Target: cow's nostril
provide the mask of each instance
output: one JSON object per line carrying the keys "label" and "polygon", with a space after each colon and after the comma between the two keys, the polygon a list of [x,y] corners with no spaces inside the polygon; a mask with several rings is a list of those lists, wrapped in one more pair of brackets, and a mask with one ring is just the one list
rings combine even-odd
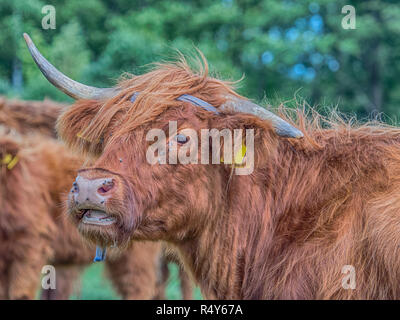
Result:
{"label": "cow's nostril", "polygon": [[103,195],[104,194],[105,194],[111,190],[114,186],[114,185],[113,181],[108,181],[104,182],[100,188],[98,188],[97,192]]}
{"label": "cow's nostril", "polygon": [[98,189],[98,192],[101,193],[105,193],[108,191],[104,188],[102,187]]}

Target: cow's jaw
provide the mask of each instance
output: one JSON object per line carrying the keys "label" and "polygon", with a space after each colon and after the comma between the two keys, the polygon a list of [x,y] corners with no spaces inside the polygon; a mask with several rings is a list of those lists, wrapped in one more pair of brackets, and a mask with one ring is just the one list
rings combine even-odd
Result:
{"label": "cow's jaw", "polygon": [[94,225],[105,226],[114,224],[116,221],[116,219],[108,215],[106,212],[92,209],[86,209],[88,210],[84,210],[81,221],[84,224]]}

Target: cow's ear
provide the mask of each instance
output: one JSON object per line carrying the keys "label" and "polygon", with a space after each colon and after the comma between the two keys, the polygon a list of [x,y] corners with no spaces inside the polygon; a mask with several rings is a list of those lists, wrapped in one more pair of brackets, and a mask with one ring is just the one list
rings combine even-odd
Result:
{"label": "cow's ear", "polygon": [[89,154],[93,155],[102,153],[102,137],[97,136],[96,138],[92,138],[85,133],[85,129],[88,128],[94,118],[101,108],[102,104],[95,100],[79,100],[61,114],[57,121],[56,127],[59,137],[65,142],[67,146],[76,151],[85,155]]}

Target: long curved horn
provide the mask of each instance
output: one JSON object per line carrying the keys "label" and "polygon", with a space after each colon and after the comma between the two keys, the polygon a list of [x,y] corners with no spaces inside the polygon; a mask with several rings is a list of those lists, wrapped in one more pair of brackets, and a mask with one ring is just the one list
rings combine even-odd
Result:
{"label": "long curved horn", "polygon": [[291,125],[287,122],[271,112],[252,102],[248,100],[243,100],[231,95],[229,95],[225,104],[221,105],[218,109],[224,111],[236,112],[247,113],[254,115],[264,120],[270,120],[276,132],[279,136],[291,138],[301,138],[304,136],[302,132],[296,128]]}
{"label": "long curved horn", "polygon": [[97,100],[114,97],[118,92],[115,88],[98,88],[82,84],[71,79],[62,73],[53,66],[50,62],[45,59],[36,47],[31,39],[28,34],[24,33],[23,35],[27,44],[29,50],[35,62],[43,74],[49,82],[62,91],[74,99],[92,99]]}

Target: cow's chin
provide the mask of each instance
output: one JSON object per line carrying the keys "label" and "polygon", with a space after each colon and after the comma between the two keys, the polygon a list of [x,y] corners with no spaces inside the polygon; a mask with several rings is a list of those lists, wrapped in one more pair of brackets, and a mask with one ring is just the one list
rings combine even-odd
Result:
{"label": "cow's chin", "polygon": [[83,237],[91,243],[100,246],[105,247],[109,247],[118,246],[120,242],[116,237],[118,231],[115,225],[104,226],[94,225],[90,225],[80,222],[78,225],[78,230]]}
{"label": "cow's chin", "polygon": [[99,245],[104,247],[117,246],[122,242],[121,235],[118,225],[119,225],[117,218],[110,215],[103,211],[99,210],[91,209],[86,209],[88,210],[83,210],[76,222],[78,229],[82,236],[88,240],[95,245]]}

